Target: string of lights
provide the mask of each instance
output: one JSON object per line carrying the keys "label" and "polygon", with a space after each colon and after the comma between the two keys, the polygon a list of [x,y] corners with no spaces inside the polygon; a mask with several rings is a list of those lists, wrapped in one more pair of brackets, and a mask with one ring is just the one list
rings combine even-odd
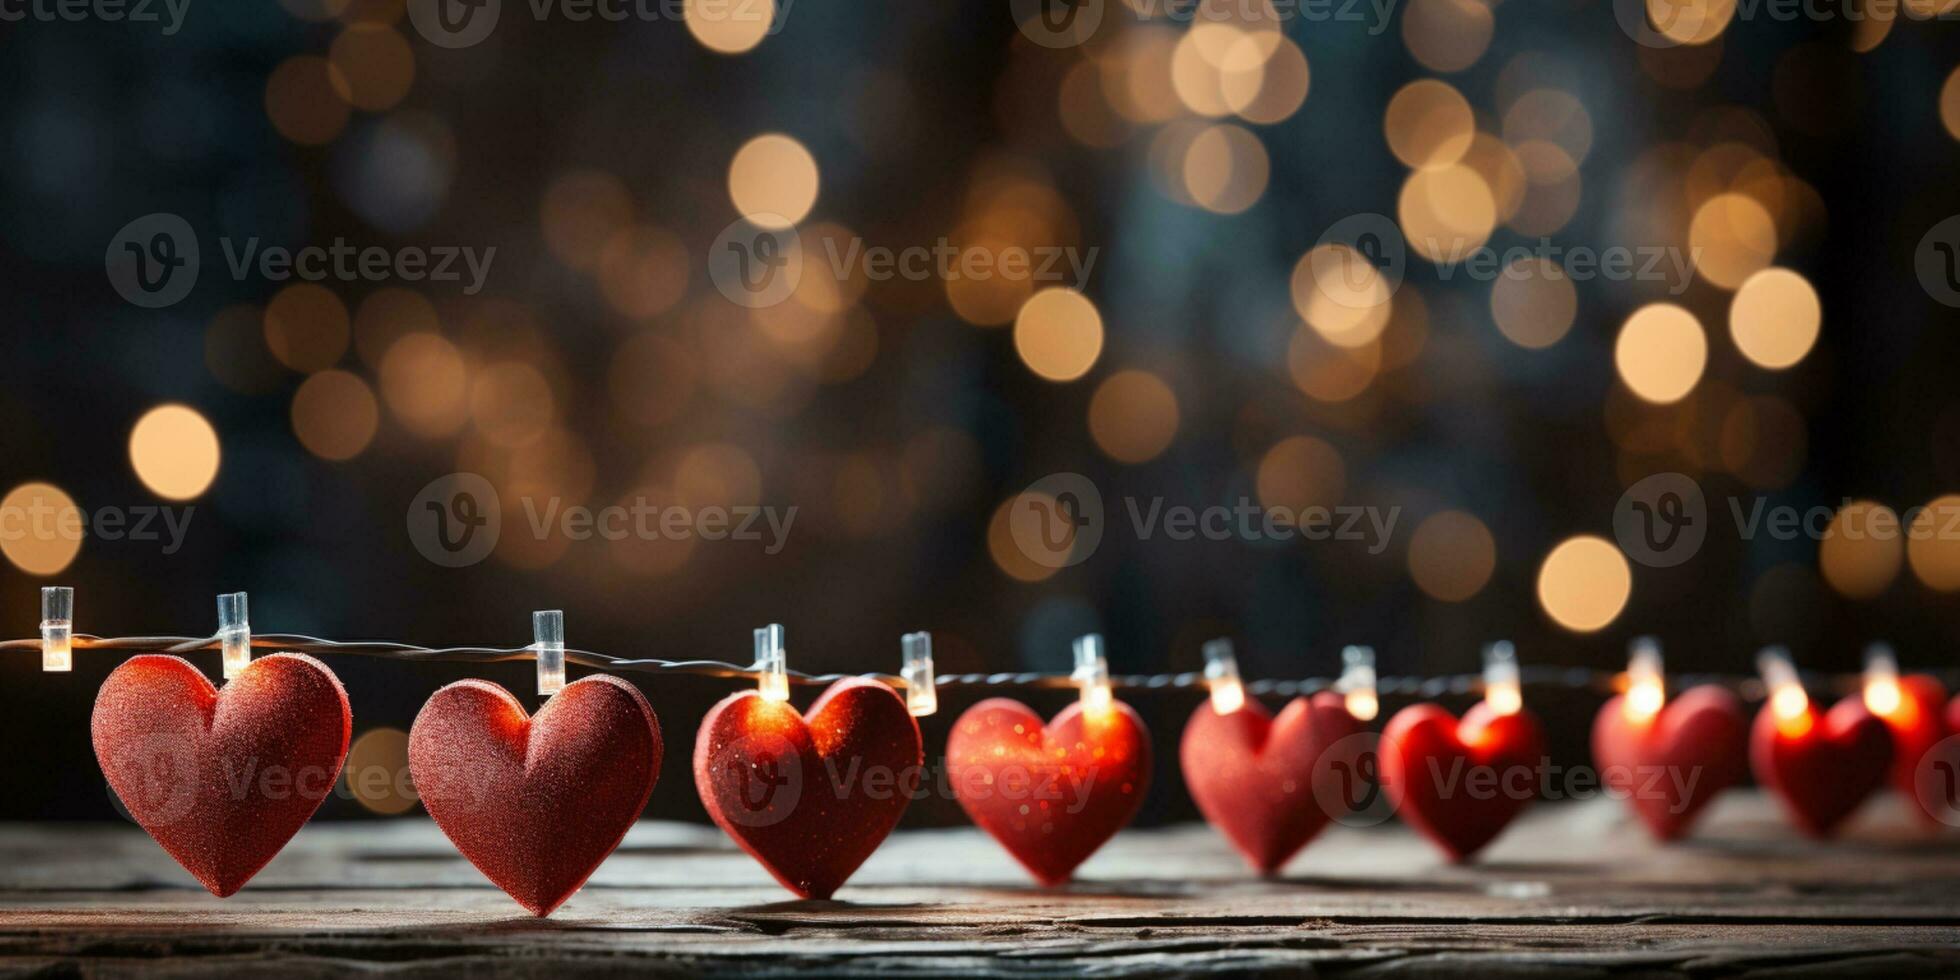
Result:
{"label": "string of lights", "polygon": [[[331,656],[361,656],[408,663],[503,663],[532,660],[538,662],[540,695],[562,689],[566,662],[606,672],[691,675],[755,681],[786,696],[788,685],[822,685],[848,678],[872,679],[906,692],[917,714],[930,714],[936,707],[936,687],[1141,690],[1237,687],[1245,694],[1287,697],[1324,691],[1418,698],[1485,693],[1494,683],[1541,689],[1583,690],[1607,696],[1628,689],[1630,673],[1654,670],[1644,664],[1659,655],[1652,639],[1637,640],[1631,672],[1548,665],[1518,665],[1508,643],[1487,649],[1485,672],[1424,676],[1375,676],[1373,650],[1355,645],[1344,650],[1345,671],[1338,677],[1240,680],[1229,640],[1206,643],[1204,671],[1134,675],[1108,675],[1099,637],[1085,637],[1076,648],[1077,669],[1073,673],[1007,672],[933,674],[929,633],[913,633],[903,637],[904,665],[901,673],[811,673],[787,668],[780,625],[756,630],[757,661],[748,665],[701,659],[630,658],[563,646],[563,612],[544,611],[534,614],[537,642],[523,647],[456,646],[433,647],[390,641],[343,641],[298,634],[252,634],[247,623],[243,592],[219,596],[220,630],[211,636],[101,636],[71,632],[72,590],[54,586],[43,590],[44,619],[40,638],[0,640],[0,652],[39,651],[47,671],[70,671],[75,650],[184,655],[217,650],[224,656],[226,677],[237,674],[253,649]],[[1704,673],[1674,675],[1668,679],[1679,688],[1708,684],[1720,685],[1753,702],[1765,699],[1768,687],[1759,676]],[[1801,686],[1842,693],[1859,690],[1870,674],[1796,673]],[[1960,686],[1960,670],[1931,671],[1948,685]],[[1489,665],[1494,654],[1505,679],[1495,682]]]}

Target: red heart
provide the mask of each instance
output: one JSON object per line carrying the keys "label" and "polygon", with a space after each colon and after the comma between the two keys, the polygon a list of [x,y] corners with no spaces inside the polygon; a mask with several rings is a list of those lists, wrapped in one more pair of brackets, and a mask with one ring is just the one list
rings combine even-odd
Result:
{"label": "red heart", "polygon": [[1657,839],[1670,840],[1682,837],[1705,806],[1723,790],[1737,783],[1744,773],[1747,721],[1740,701],[1725,688],[1703,684],[1667,702],[1658,715],[1640,721],[1627,717],[1622,696],[1613,697],[1598,711],[1592,733],[1592,754],[1606,788],[1622,795]]}
{"label": "red heart", "polygon": [[1149,736],[1141,718],[1125,704],[1113,701],[1107,711],[1087,715],[1079,702],[1071,704],[1045,725],[1031,709],[1011,699],[991,698],[973,705],[955,722],[946,750],[953,791],[970,818],[999,842],[1045,886],[1067,882],[1073,870],[1130,821],[1141,804],[1149,782],[1151,763]]}
{"label": "red heart", "polygon": [[1455,861],[1466,860],[1496,837],[1536,794],[1538,769],[1543,752],[1539,725],[1527,711],[1501,716],[1482,701],[1466,712],[1461,721],[1435,704],[1416,704],[1399,711],[1385,727],[1381,740],[1383,790],[1404,820],[1437,844]]}
{"label": "red heart", "polygon": [[593,675],[564,686],[532,717],[516,696],[497,684],[475,679],[450,684],[432,695],[415,718],[409,741],[410,771],[424,806],[458,851],[489,879],[536,916],[547,915],[579,889],[614,850],[645,807],[658,777],[664,747],[657,720],[643,695],[632,684],[611,675]]}
{"label": "red heart", "polygon": [[1320,760],[1328,748],[1359,729],[1340,695],[1322,691],[1311,698],[1294,698],[1275,720],[1259,702],[1248,699],[1240,709],[1220,716],[1208,699],[1195,710],[1183,733],[1179,752],[1185,781],[1198,807],[1255,869],[1266,875],[1275,872],[1324,828],[1331,818],[1316,790],[1316,775],[1327,773]]}
{"label": "red heart", "polygon": [[1821,717],[1809,703],[1801,716],[1780,725],[1772,703],[1766,703],[1756,717],[1751,736],[1751,764],[1757,780],[1778,795],[1797,828],[1811,837],[1828,837],[1869,795],[1884,784],[1893,752],[1886,725],[1867,711],[1860,696],[1846,697]]}
{"label": "red heart", "polygon": [[888,685],[851,677],[832,684],[803,716],[787,703],[766,700],[752,689],[724,698],[704,717],[696,743],[693,767],[700,798],[714,821],[788,889],[805,898],[829,898],[884,841],[905,809],[923,771],[922,737],[903,700]]}
{"label": "red heart", "polygon": [[223,898],[236,892],[279,852],[333,790],[350,743],[351,715],[345,691],[328,667],[304,655],[277,653],[254,660],[220,691],[188,662],[173,656],[141,655],[127,660],[107,677],[93,706],[92,735],[97,759],[110,786],[138,824],[213,894]]}
{"label": "red heart", "polygon": [[1916,673],[1899,678],[1900,702],[1892,712],[1879,716],[1888,728],[1893,742],[1893,761],[1888,778],[1895,789],[1916,802],[1914,809],[1927,824],[1938,823],[1944,805],[1918,793],[1918,770],[1923,759],[1950,732],[1943,714],[1947,699],[1945,688],[1936,677]]}

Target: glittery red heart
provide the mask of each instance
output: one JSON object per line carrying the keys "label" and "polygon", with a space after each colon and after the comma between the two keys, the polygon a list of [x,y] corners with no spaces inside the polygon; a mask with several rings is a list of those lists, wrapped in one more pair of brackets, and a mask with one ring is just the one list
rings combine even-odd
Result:
{"label": "glittery red heart", "polygon": [[1603,785],[1621,795],[1657,839],[1670,840],[1683,836],[1699,814],[1717,794],[1738,782],[1745,772],[1747,720],[1740,702],[1727,689],[1705,684],[1687,691],[1666,703],[1658,714],[1643,721],[1627,717],[1623,695],[1610,699],[1597,714],[1592,733],[1592,751]]}
{"label": "glittery red heart", "polygon": [[231,896],[264,867],[306,822],[333,789],[349,746],[352,718],[344,690],[329,668],[307,656],[279,653],[256,659],[220,690],[190,663],[173,656],[141,655],[127,660],[104,681],[93,708],[92,735],[96,756],[107,781],[132,817],[175,859],[215,896]]}
{"label": "glittery red heart", "polygon": [[1220,716],[1208,699],[1195,710],[1181,737],[1180,756],[1185,782],[1201,812],[1260,873],[1275,872],[1325,827],[1332,817],[1320,798],[1340,799],[1338,795],[1316,794],[1315,781],[1333,775],[1321,763],[1324,752],[1359,729],[1340,695],[1322,691],[1311,698],[1295,698],[1275,718],[1256,700],[1248,699],[1240,709]]}
{"label": "glittery red heart", "polygon": [[1066,882],[1074,869],[1130,821],[1140,806],[1150,781],[1151,755],[1148,733],[1139,715],[1119,701],[1100,714],[1085,713],[1080,702],[1069,705],[1046,725],[1031,709],[1011,699],[995,698],[976,703],[955,722],[946,750],[953,792],[972,820],[995,838],[1045,886]]}
{"label": "glittery red heart", "polygon": [[1751,735],[1750,759],[1756,779],[1779,796],[1793,823],[1807,836],[1828,837],[1871,794],[1884,785],[1893,753],[1887,726],[1865,708],[1861,696],[1853,694],[1820,716],[1810,704],[1799,718],[1779,724],[1772,703],[1766,703],[1757,715]]}
{"label": "glittery red heart", "polygon": [[922,737],[903,700],[887,685],[853,677],[833,683],[804,715],[787,703],[766,700],[753,690],[736,693],[716,704],[704,718],[696,741],[693,769],[699,795],[711,818],[785,887],[805,898],[829,898],[884,841],[909,803],[923,773]]}
{"label": "glittery red heart", "polygon": [[632,684],[610,675],[594,675],[566,685],[532,717],[514,695],[495,683],[470,679],[438,689],[417,715],[409,739],[410,771],[425,808],[458,850],[490,880],[535,915],[545,916],[575,893],[614,850],[645,807],[658,777],[664,747],[657,720],[643,695]]}
{"label": "glittery red heart", "polygon": [[1417,704],[1399,711],[1386,726],[1381,737],[1382,788],[1403,820],[1438,844],[1454,861],[1466,860],[1494,839],[1536,794],[1543,749],[1538,723],[1527,711],[1502,716],[1480,701],[1459,719],[1434,704]]}

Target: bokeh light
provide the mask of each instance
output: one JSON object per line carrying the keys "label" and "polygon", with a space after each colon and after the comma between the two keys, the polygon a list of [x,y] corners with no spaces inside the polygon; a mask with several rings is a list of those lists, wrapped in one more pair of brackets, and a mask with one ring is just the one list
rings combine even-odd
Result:
{"label": "bokeh light", "polygon": [[1444,510],[1428,516],[1416,527],[1410,539],[1408,557],[1409,572],[1416,585],[1429,596],[1445,602],[1461,602],[1474,596],[1484,588],[1494,572],[1496,561],[1496,543],[1487,526],[1474,515],[1460,510]]}
{"label": "bokeh light", "polygon": [[1502,271],[1491,287],[1490,305],[1493,318],[1501,333],[1512,342],[1529,349],[1541,349],[1557,343],[1572,327],[1577,311],[1577,290],[1564,269],[1551,259],[1539,257],[1523,257],[1515,260]]}
{"label": "bokeh light", "polygon": [[1390,150],[1406,165],[1420,170],[1446,167],[1459,162],[1469,149],[1476,133],[1474,114],[1467,100],[1454,88],[1440,80],[1424,79],[1406,85],[1393,96],[1386,111],[1384,126]]}
{"label": "bokeh light", "polygon": [[73,499],[58,487],[42,482],[29,482],[16,487],[0,500],[0,550],[13,565],[25,574],[41,576],[55,575],[67,568],[79,553],[85,536],[83,518]]}
{"label": "bokeh light", "polygon": [[1016,350],[1029,369],[1046,380],[1058,382],[1073,381],[1087,374],[1100,355],[1103,344],[1103,326],[1101,318],[1093,303],[1077,291],[1056,287],[1037,292],[1022,307],[1016,317],[1013,334]]}
{"label": "bokeh light", "polygon": [[1090,403],[1088,417],[1090,433],[1096,444],[1105,454],[1120,462],[1133,464],[1145,462],[1159,456],[1171,443],[1179,428],[1179,411],[1175,393],[1162,379],[1147,371],[1131,369],[1114,373],[1098,385]]}
{"label": "bokeh light", "polygon": [[1542,609],[1560,626],[1576,632],[1594,632],[1610,624],[1626,606],[1631,593],[1631,568],[1624,556],[1610,541],[1596,536],[1575,536],[1560,543],[1544,558],[1537,580],[1537,592]]}
{"label": "bokeh light", "polygon": [[173,500],[190,500],[204,493],[215,478],[220,465],[220,445],[216,431],[200,412],[182,404],[166,404],[150,410],[136,422],[129,440],[130,461],[138,478],[158,496]]}
{"label": "bokeh light", "polygon": [[1947,494],[1928,502],[1912,518],[1907,543],[1907,559],[1914,574],[1925,586],[1939,592],[1960,592],[1960,494]]}
{"label": "bokeh light", "polygon": [[1730,330],[1735,343],[1744,356],[1760,367],[1775,370],[1787,369],[1802,360],[1816,342],[1821,328],[1821,305],[1815,290],[1801,274],[1782,268],[1770,268],[1752,275],[1738,289],[1730,307]]}
{"label": "bokeh light", "polygon": [[379,410],[372,391],[360,377],[345,371],[329,370],[310,376],[294,394],[291,409],[293,431],[303,446],[317,457],[332,461],[346,461],[363,452],[375,436],[379,420]]}
{"label": "bokeh light", "polygon": [[685,0],[682,10],[683,21],[694,38],[710,51],[730,55],[744,53],[758,46],[768,34],[776,15],[775,0],[741,0],[737,3],[726,0]]}
{"label": "bokeh light", "polygon": [[759,227],[780,229],[795,225],[808,215],[818,197],[819,173],[816,160],[800,142],[786,135],[772,133],[755,137],[741,147],[731,161],[728,174],[729,193],[737,213]]}
{"label": "bokeh light", "polygon": [[1630,316],[1622,327],[1615,346],[1615,362],[1621,381],[1640,398],[1656,404],[1667,404],[1679,401],[1692,391],[1702,376],[1707,360],[1707,341],[1699,321],[1684,308],[1672,304],[1658,303],[1642,307]]}
{"label": "bokeh light", "polygon": [[1903,544],[1904,530],[1896,513],[1882,504],[1862,499],[1845,505],[1832,518],[1819,544],[1818,563],[1824,580],[1841,595],[1854,599],[1870,599],[1885,591],[1897,576],[1905,557]]}

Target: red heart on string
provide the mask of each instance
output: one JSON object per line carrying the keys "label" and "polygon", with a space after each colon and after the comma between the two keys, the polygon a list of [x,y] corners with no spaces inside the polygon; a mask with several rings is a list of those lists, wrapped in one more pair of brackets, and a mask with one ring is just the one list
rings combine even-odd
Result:
{"label": "red heart on string", "polygon": [[805,898],[829,898],[889,835],[917,788],[924,762],[921,734],[903,701],[888,685],[851,677],[832,684],[804,715],[787,703],[766,700],[755,690],[739,692],[717,703],[702,721],[692,766],[700,798],[713,820],[785,887]]}
{"label": "red heart on string", "polygon": [[1866,709],[1860,695],[1848,696],[1821,717],[1809,703],[1800,716],[1782,721],[1776,716],[1773,700],[1758,712],[1751,735],[1750,761],[1757,780],[1777,794],[1798,830],[1813,837],[1828,837],[1869,795],[1885,784],[1892,755],[1891,739],[1885,724]]}
{"label": "red heart on string", "polygon": [[1914,811],[1928,824],[1938,823],[1943,810],[1933,809],[1942,804],[1918,793],[1918,771],[1923,760],[1950,732],[1944,714],[1947,702],[1947,691],[1937,678],[1923,673],[1899,677],[1900,702],[1892,711],[1879,716],[1889,729],[1893,746],[1893,759],[1888,779],[1896,790],[1915,801]]}
{"label": "red heart on string", "polygon": [[1425,703],[1404,708],[1390,720],[1381,737],[1382,788],[1404,820],[1440,846],[1455,861],[1466,860],[1495,838],[1534,796],[1543,751],[1539,725],[1527,711],[1501,716],[1482,701],[1466,712],[1461,721],[1437,705]]}
{"label": "red heart on string", "polygon": [[416,717],[409,738],[410,771],[425,808],[461,854],[495,884],[535,915],[545,916],[576,892],[615,848],[644,809],[658,776],[664,748],[656,716],[634,685],[611,675],[593,675],[564,686],[532,717],[516,696],[497,684],[474,679],[448,685],[431,696]]}
{"label": "red heart on string", "polygon": [[190,663],[173,656],[141,655],[127,660],[106,678],[93,707],[92,734],[96,757],[111,788],[136,822],[215,896],[234,894],[278,853],[333,790],[350,743],[351,715],[346,695],[335,675],[320,662],[299,654],[277,653],[252,661],[220,690]]}
{"label": "red heart on string", "polygon": [[1195,710],[1181,737],[1180,756],[1185,781],[1202,814],[1262,874],[1274,873],[1325,827],[1331,817],[1316,790],[1316,779],[1332,775],[1320,764],[1324,753],[1343,738],[1360,730],[1340,695],[1322,691],[1311,698],[1294,698],[1275,719],[1258,701],[1248,699],[1240,709],[1221,716],[1208,699]]}
{"label": "red heart on string", "polygon": [[1658,840],[1681,838],[1706,805],[1723,790],[1739,782],[1745,770],[1746,718],[1740,701],[1727,690],[1710,684],[1690,689],[1666,703],[1657,716],[1635,720],[1626,715],[1624,695],[1612,698],[1598,711],[1592,733],[1592,753],[1604,785],[1622,796]]}
{"label": "red heart on string", "polygon": [[991,698],[971,706],[955,723],[947,744],[947,763],[954,793],[971,819],[999,842],[1045,886],[1067,882],[1074,869],[1130,821],[1141,804],[1149,782],[1151,763],[1149,736],[1141,718],[1125,704],[1112,701],[1109,710],[1086,714],[1079,702],[1069,705],[1046,725],[1031,709],[1011,699]]}

